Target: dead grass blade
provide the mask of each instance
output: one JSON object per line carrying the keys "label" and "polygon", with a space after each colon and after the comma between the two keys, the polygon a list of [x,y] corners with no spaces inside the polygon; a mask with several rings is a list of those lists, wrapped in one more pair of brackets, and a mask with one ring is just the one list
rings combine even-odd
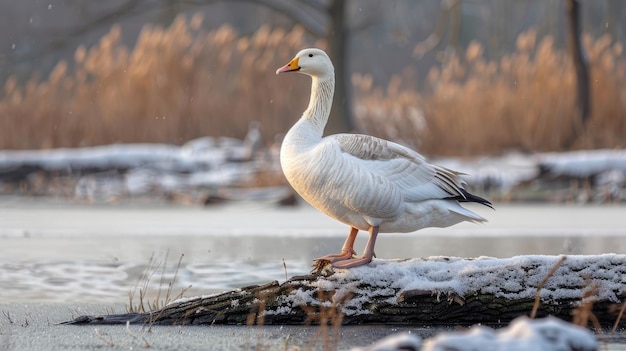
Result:
{"label": "dead grass blade", "polygon": [[615,331],[616,331],[619,324],[623,316],[626,309],[626,302],[625,300],[622,304],[622,306],[614,324],[611,330],[611,335],[614,335]]}
{"label": "dead grass blade", "polygon": [[335,292],[318,290],[317,293],[319,304],[318,306],[301,306],[307,315],[304,325],[317,323],[319,326],[307,345],[307,350],[312,350],[321,337],[324,346],[324,350],[329,351],[336,349],[339,341],[339,334],[344,317],[344,314],[341,309],[354,295],[350,293],[343,294],[340,299],[335,299]]}
{"label": "dead grass blade", "polygon": [[556,271],[566,259],[568,256],[562,256],[554,265],[544,278],[537,287],[537,290],[533,307],[529,318],[534,319],[536,316],[536,314],[540,305],[541,296],[540,294],[541,290],[544,286],[548,280]]}
{"label": "dead grass blade", "polygon": [[126,324],[126,333],[131,336],[134,340],[138,341],[143,342],[142,347],[145,348],[150,348],[151,346],[149,342],[147,340],[143,335],[139,335],[131,330],[130,328],[130,324],[128,321]]}
{"label": "dead grass blade", "polygon": [[587,284],[584,290],[583,295],[580,306],[576,308],[573,312],[573,324],[580,325],[586,328],[590,321],[599,335],[602,331],[601,326],[597,318],[592,311],[595,300],[595,296],[597,295],[599,288],[599,284],[595,283]]}
{"label": "dead grass blade", "polygon": [[[176,266],[173,276],[167,284],[167,288],[164,299],[160,299],[163,293],[165,282],[165,278],[167,271],[167,261],[168,251],[163,261],[157,262],[153,253],[149,259],[141,275],[139,276],[135,285],[129,292],[129,304],[127,307],[127,312],[132,313],[142,313],[149,312],[161,309],[174,300],[181,298],[191,287],[182,288],[179,294],[172,298],[172,291],[184,258],[184,254],[181,254]],[[161,268],[161,277],[157,291],[156,299],[148,301],[146,296],[150,290],[150,284],[154,274]],[[135,302],[135,295],[138,289],[139,295],[138,302]],[[150,327],[154,324],[151,320]]]}
{"label": "dead grass blade", "polygon": [[106,345],[110,347],[114,347],[116,345],[115,344],[111,335],[96,328],[95,331],[95,333],[98,339],[102,340]]}

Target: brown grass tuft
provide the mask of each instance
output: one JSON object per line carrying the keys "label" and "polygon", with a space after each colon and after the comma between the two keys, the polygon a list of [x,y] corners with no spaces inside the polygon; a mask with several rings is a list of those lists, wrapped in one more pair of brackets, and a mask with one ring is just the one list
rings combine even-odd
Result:
{"label": "brown grass tuft", "polygon": [[[184,256],[182,253],[175,268],[174,276],[167,284],[168,287],[163,298],[161,297],[164,287],[167,268],[167,258],[168,254],[167,252],[163,261],[159,262],[153,254],[148,261],[141,275],[138,277],[136,285],[129,291],[129,304],[126,308],[128,313],[142,313],[149,312],[161,309],[172,301],[183,297],[184,295],[191,287],[183,288],[175,297],[172,293],[173,286],[177,278]],[[156,296],[151,302],[147,296],[150,292],[150,286],[153,277],[160,268],[161,276],[158,289],[156,291]],[[138,297],[135,296],[138,292]]]}

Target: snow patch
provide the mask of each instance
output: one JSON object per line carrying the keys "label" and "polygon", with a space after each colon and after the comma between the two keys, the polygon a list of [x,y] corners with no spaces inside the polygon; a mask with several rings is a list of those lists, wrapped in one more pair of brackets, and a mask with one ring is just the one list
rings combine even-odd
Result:
{"label": "snow patch", "polygon": [[495,331],[489,328],[481,326],[472,327],[469,332],[443,333],[425,341],[422,351],[432,351],[455,350],[459,351],[482,350],[505,351],[533,351],[537,350],[548,351],[590,351],[598,349],[598,344],[593,334],[588,330],[552,317],[542,319],[532,320],[526,317],[518,317],[506,328]]}
{"label": "snow patch", "polygon": [[552,317],[532,320],[526,317],[518,317],[507,328],[496,330],[482,326],[475,326],[464,332],[455,332],[441,333],[432,338],[426,340],[422,343],[420,338],[409,333],[399,333],[388,336],[367,347],[350,349],[353,351],[396,351],[400,350],[425,351],[476,351],[480,350],[501,351],[592,351],[598,349],[598,344],[593,334],[589,330]]}

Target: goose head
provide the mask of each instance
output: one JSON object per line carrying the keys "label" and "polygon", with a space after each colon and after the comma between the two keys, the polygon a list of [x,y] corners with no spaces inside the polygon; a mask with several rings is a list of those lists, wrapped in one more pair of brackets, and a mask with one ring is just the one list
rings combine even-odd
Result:
{"label": "goose head", "polygon": [[296,55],[290,62],[276,71],[276,74],[287,72],[296,72],[306,74],[313,77],[322,78],[334,78],[334,68],[330,59],[326,53],[323,50],[315,48],[309,48],[300,51]]}

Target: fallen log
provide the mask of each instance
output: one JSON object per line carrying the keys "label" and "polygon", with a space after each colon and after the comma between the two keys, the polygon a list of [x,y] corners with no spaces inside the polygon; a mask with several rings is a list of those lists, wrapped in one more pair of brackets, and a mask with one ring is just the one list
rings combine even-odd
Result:
{"label": "fallen log", "polygon": [[[162,325],[251,324],[266,325],[293,324],[384,324],[407,325],[469,325],[479,323],[496,326],[503,325],[522,315],[530,315],[537,295],[540,304],[535,316],[540,317],[551,315],[570,322],[575,318],[580,322],[597,320],[603,328],[611,328],[616,321],[626,296],[626,255],[605,254],[584,256],[520,256],[504,259],[482,257],[474,259],[446,257],[400,260],[375,260],[369,265],[352,269],[332,271],[329,265],[323,266],[317,274],[294,277],[281,284],[275,281],[267,284],[247,287],[215,295],[182,298],[152,312],[79,317],[63,324],[154,324]],[[626,325],[624,319],[617,324],[621,329]]]}

